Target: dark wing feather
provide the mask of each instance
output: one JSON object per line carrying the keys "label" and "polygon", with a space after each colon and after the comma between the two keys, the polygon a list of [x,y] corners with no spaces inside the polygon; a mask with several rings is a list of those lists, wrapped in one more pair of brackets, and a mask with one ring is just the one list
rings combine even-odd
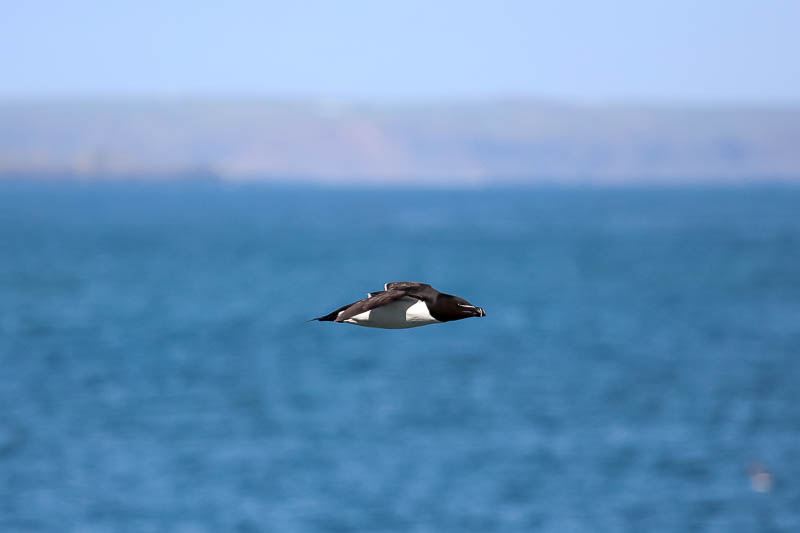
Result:
{"label": "dark wing feather", "polygon": [[399,290],[386,290],[367,298],[354,303],[349,306],[335,318],[334,322],[343,322],[352,317],[365,312],[391,303],[409,295],[405,291]]}
{"label": "dark wing feather", "polygon": [[386,290],[413,290],[417,289],[432,288],[429,284],[414,282],[408,282],[402,281],[400,282],[394,282],[386,283],[385,286]]}
{"label": "dark wing feather", "polygon": [[392,282],[386,284],[387,290],[401,290],[407,294],[407,295],[426,302],[426,303],[431,304],[435,301],[439,293],[428,284],[415,282]]}

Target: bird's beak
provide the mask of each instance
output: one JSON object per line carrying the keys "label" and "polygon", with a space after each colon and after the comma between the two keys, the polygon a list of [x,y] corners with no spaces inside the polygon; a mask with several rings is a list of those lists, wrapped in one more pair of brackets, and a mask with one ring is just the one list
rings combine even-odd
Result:
{"label": "bird's beak", "polygon": [[483,308],[481,307],[477,307],[478,316],[481,317],[487,316]]}

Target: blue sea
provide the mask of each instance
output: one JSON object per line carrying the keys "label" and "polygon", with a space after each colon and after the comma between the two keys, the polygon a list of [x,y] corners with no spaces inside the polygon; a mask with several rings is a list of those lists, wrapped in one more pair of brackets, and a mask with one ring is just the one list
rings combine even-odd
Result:
{"label": "blue sea", "polygon": [[[273,187],[208,183],[0,183],[0,532],[688,532],[800,532],[800,187],[690,188],[547,188],[468,191]],[[485,308],[487,317],[408,330],[380,330],[308,321],[396,280],[424,281]]]}

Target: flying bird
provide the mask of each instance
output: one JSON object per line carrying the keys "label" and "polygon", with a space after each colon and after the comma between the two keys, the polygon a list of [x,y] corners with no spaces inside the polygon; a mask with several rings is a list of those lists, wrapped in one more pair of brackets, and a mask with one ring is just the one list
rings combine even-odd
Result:
{"label": "flying bird", "polygon": [[383,291],[371,292],[366,298],[339,308],[324,316],[312,319],[318,321],[342,322],[361,326],[386,329],[403,329],[458,320],[471,317],[482,317],[487,315],[484,310],[459,297],[439,292],[427,284],[414,282],[392,282],[385,284]]}

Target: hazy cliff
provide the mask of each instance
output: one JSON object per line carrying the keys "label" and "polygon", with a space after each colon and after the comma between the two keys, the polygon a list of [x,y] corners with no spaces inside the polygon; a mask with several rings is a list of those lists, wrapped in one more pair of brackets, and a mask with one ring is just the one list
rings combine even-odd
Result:
{"label": "hazy cliff", "polygon": [[259,179],[373,182],[622,182],[794,180],[800,178],[800,108],[781,108],[630,105],[582,106],[519,101],[377,105],[247,100],[118,100],[0,103],[0,175],[42,175],[93,178],[135,177],[154,178],[190,173],[204,173],[228,179]]}

